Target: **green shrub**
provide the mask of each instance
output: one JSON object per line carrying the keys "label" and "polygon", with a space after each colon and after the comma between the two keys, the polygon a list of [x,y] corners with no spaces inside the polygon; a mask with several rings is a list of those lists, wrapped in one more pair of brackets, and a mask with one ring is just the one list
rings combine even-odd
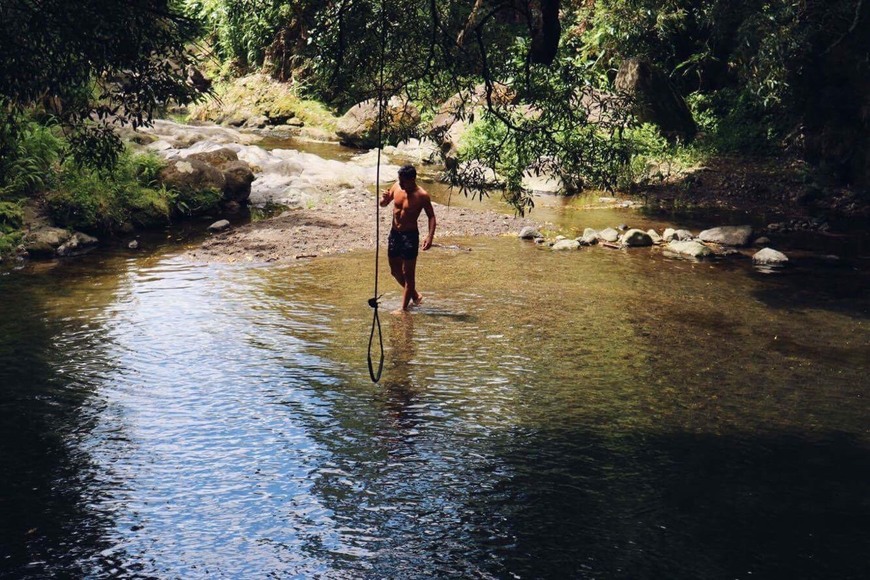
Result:
{"label": "green shrub", "polygon": [[8,234],[20,229],[23,225],[24,217],[23,211],[20,204],[14,202],[0,201],[0,233]]}
{"label": "green shrub", "polygon": [[30,195],[53,186],[56,166],[64,151],[65,143],[55,134],[56,130],[52,125],[41,125],[20,115],[14,117],[11,123],[5,124],[0,132],[0,197],[17,197]]}
{"label": "green shrub", "polygon": [[135,155],[128,152],[123,154],[113,169],[109,171],[99,171],[67,163],[62,168],[59,187],[46,195],[47,205],[52,217],[60,226],[100,233],[110,233],[116,231],[123,225],[131,222],[144,227],[153,227],[168,224],[176,202],[176,194],[158,186],[157,177],[163,165],[163,160],[153,154]]}
{"label": "green shrub", "polygon": [[175,213],[186,216],[192,216],[201,215],[214,209],[219,206],[223,196],[222,191],[211,189],[204,189],[206,190],[179,192],[173,192],[172,201]]}

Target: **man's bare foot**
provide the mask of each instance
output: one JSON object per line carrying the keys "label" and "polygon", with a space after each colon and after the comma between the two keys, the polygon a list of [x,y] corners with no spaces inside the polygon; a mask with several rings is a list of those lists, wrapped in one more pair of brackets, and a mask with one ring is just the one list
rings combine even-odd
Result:
{"label": "man's bare foot", "polygon": [[417,292],[416,297],[413,299],[412,303],[414,306],[418,306],[423,302],[424,298],[424,297],[421,293]]}

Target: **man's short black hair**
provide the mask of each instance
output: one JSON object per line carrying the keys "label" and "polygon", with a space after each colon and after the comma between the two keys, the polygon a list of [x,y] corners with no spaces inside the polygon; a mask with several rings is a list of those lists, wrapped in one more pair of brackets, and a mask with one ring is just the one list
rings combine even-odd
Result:
{"label": "man's short black hair", "polygon": [[400,179],[416,179],[416,170],[414,166],[409,164],[402,167],[398,170],[398,175]]}

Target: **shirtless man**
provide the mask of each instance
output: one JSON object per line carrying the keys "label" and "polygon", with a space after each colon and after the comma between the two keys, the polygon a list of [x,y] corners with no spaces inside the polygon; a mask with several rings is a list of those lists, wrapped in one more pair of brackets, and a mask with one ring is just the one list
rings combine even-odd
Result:
{"label": "shirtless man", "polygon": [[392,275],[403,288],[402,308],[397,312],[407,311],[411,305],[419,305],[424,296],[416,290],[415,275],[419,244],[418,218],[424,210],[428,218],[428,235],[423,239],[422,250],[428,250],[432,245],[436,227],[436,219],[429,194],[416,183],[416,170],[412,165],[405,165],[398,172],[398,182],[389,189],[382,192],[380,204],[383,208],[393,201],[393,220],[388,242],[388,257]]}

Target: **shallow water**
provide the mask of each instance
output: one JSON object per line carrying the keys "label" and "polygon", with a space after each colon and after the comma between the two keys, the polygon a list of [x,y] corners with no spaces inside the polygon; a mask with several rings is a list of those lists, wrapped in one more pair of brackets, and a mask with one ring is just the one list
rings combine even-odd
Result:
{"label": "shallow water", "polygon": [[[386,362],[380,385],[370,383],[365,361],[371,318],[373,252],[350,254],[279,269],[191,264],[167,251],[136,258],[106,253],[0,278],[0,577],[214,577],[386,578],[434,577],[531,578],[860,578],[868,574],[870,450],[868,268],[861,260],[763,275],[743,261],[700,263],[675,261],[647,249],[618,252],[597,247],[562,255],[514,239],[444,241],[460,249],[435,248],[421,257],[418,280],[426,302],[413,316],[391,316],[400,296],[383,263],[379,275]],[[588,213],[590,222],[618,217]]]}

